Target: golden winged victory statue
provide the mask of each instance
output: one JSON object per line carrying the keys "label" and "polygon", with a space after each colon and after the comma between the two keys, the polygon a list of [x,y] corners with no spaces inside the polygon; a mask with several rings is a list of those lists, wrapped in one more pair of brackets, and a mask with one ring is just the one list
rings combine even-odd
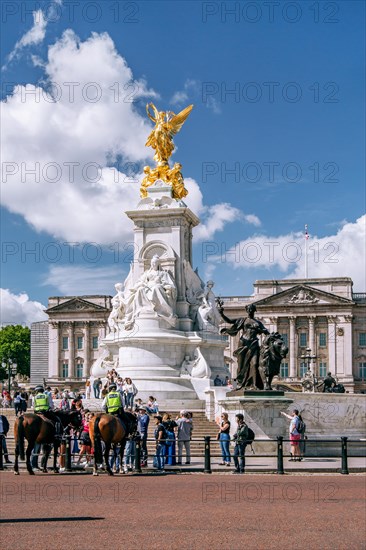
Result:
{"label": "golden winged victory statue", "polygon": [[[173,136],[178,133],[192,110],[193,105],[190,105],[177,114],[171,111],[158,111],[153,103],[149,103],[146,107],[148,116],[155,125],[147,140],[146,145],[151,147],[155,150],[154,159],[158,165],[154,168],[148,166],[144,167],[145,176],[141,185],[140,194],[143,199],[147,196],[147,187],[153,184],[156,180],[160,179],[171,185],[173,198],[178,199],[183,199],[188,193],[184,186],[184,180],[181,171],[181,164],[175,163],[172,170],[169,165],[169,160],[175,148],[173,140]],[[153,114],[150,111],[152,108]]]}

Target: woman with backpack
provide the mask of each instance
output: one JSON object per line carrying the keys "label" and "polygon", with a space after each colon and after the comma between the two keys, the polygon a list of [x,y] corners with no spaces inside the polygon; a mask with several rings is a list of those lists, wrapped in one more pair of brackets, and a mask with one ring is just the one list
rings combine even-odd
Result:
{"label": "woman with backpack", "polygon": [[294,409],[291,415],[281,411],[281,414],[290,420],[289,431],[289,435],[291,451],[291,457],[288,461],[301,461],[300,452],[300,442],[301,436],[300,432],[298,428],[301,428],[299,416],[299,411],[296,409]]}

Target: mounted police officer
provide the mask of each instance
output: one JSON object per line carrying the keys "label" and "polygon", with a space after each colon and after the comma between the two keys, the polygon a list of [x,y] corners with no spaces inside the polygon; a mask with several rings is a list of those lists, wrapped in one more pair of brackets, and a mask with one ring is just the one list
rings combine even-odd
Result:
{"label": "mounted police officer", "polygon": [[109,384],[109,393],[105,397],[102,404],[102,409],[109,414],[116,415],[123,421],[123,412],[124,414],[122,395],[117,389],[117,385],[114,383]]}
{"label": "mounted police officer", "polygon": [[50,394],[46,393],[42,385],[38,385],[34,390],[35,395],[33,404],[34,412],[37,414],[42,414],[46,418],[52,421],[55,425],[56,433],[59,433],[61,429],[61,423],[56,413],[52,410],[53,406],[52,398]]}

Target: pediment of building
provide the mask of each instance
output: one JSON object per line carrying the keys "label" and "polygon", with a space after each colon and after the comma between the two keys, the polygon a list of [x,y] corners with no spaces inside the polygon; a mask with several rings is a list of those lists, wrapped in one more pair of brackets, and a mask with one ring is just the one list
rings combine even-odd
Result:
{"label": "pediment of building", "polygon": [[269,296],[255,302],[256,306],[303,306],[334,305],[351,305],[353,304],[352,300],[321,290],[312,287],[307,285],[297,285],[291,288],[274,295]]}
{"label": "pediment of building", "polygon": [[102,306],[93,303],[78,297],[75,297],[60,304],[47,309],[46,313],[50,314],[57,313],[80,312],[87,313],[104,312],[108,312],[109,310]]}

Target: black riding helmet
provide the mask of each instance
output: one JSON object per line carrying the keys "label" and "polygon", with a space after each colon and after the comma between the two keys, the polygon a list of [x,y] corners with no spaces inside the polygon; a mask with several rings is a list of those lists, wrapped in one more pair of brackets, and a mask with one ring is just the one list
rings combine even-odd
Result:
{"label": "black riding helmet", "polygon": [[117,385],[114,383],[112,383],[109,385],[109,389],[117,389]]}

